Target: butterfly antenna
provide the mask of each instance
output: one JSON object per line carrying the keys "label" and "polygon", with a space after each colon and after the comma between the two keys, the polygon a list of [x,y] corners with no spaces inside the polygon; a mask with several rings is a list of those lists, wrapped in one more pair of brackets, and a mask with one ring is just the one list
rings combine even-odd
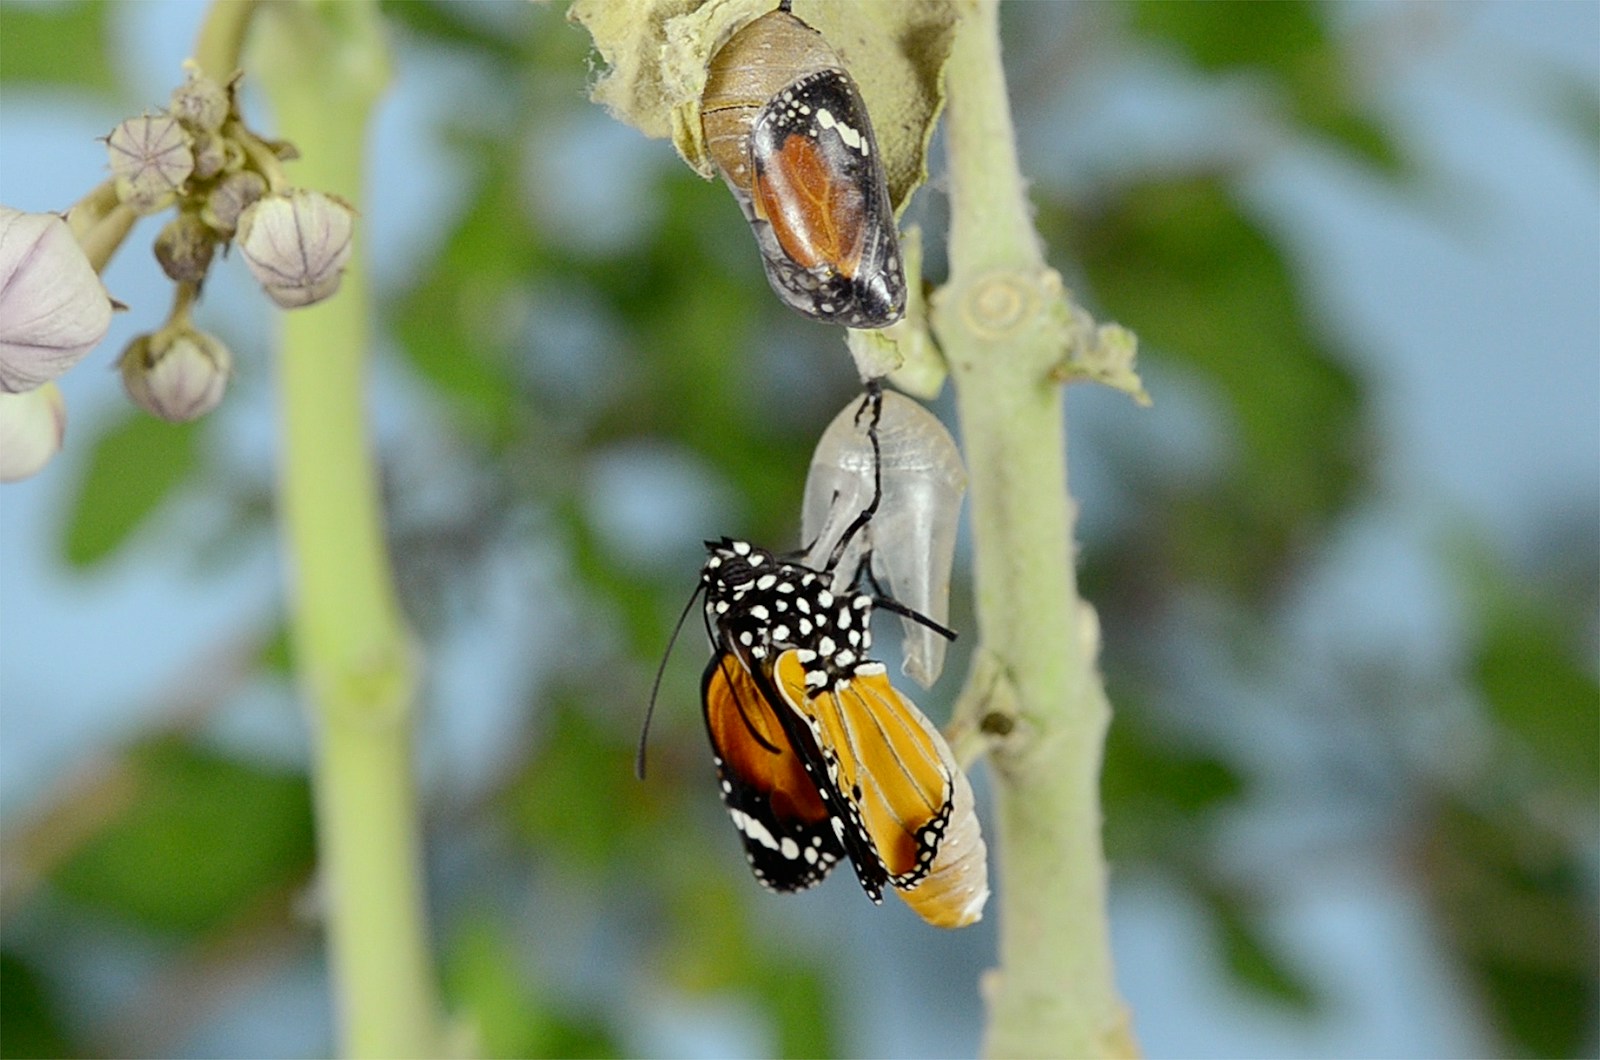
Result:
{"label": "butterfly antenna", "polygon": [[853,537],[868,525],[878,509],[882,494],[881,450],[878,430],[882,409],[882,384],[875,378],[866,384],[867,392],[855,418],[858,424],[863,413],[870,409],[870,419],[867,432],[873,455],[873,494],[871,502],[859,513],[832,548],[823,572],[832,572],[842,558]]}
{"label": "butterfly antenna", "polygon": [[676,623],[656,673],[642,726],[636,757],[635,772],[638,779],[644,780],[646,772],[646,749],[648,732],[665,669],[676,641],[689,614],[704,587],[702,582],[690,595]]}

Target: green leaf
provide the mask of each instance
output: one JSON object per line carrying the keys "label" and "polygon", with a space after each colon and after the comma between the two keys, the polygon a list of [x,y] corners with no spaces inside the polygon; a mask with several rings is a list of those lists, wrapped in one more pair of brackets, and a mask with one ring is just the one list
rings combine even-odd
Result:
{"label": "green leaf", "polygon": [[4,1030],[0,1037],[0,1058],[55,1057],[77,1055],[77,1051],[70,1045],[55,1002],[38,972],[21,957],[9,951],[0,952],[0,1012],[4,1012]]}
{"label": "green leaf", "polygon": [[1306,0],[1279,0],[1265,4],[1250,0],[1214,0],[1204,4],[1158,0],[1141,0],[1129,6],[1132,28],[1141,35],[1177,46],[1188,59],[1203,70],[1215,71],[1242,66],[1284,67],[1326,43],[1326,32],[1314,5]]}
{"label": "green leaf", "polygon": [[1136,716],[1130,713],[1122,696],[1107,740],[1102,785],[1105,801],[1121,805],[1158,804],[1186,816],[1196,816],[1238,798],[1244,785],[1236,770],[1220,759],[1203,753],[1162,744],[1140,728]]}
{"label": "green leaf", "polygon": [[540,1000],[520,971],[526,958],[511,945],[512,932],[491,913],[481,912],[469,915],[445,955],[444,981],[451,1008],[470,1021],[474,1035],[473,1056],[496,1057],[558,1056],[575,1058],[617,1056],[623,1050],[605,1025],[592,1018],[576,1018],[553,1011]]}
{"label": "green leaf", "polygon": [[1242,70],[1263,78],[1280,93],[1288,116],[1314,135],[1320,135],[1388,176],[1404,175],[1408,162],[1395,139],[1357,96],[1350,58],[1328,31],[1318,5],[1304,0],[1275,0],[1269,4],[1251,0],[1216,0],[1206,3],[1142,0],[1130,6],[1132,29],[1146,38],[1177,48],[1197,68],[1212,75]]}
{"label": "green leaf", "polygon": [[1582,786],[1591,798],[1600,787],[1600,688],[1592,674],[1578,664],[1567,645],[1565,633],[1533,613],[1515,617],[1508,615],[1491,628],[1472,660],[1472,673],[1498,721],[1515,734],[1545,763],[1571,782]]}
{"label": "green leaf", "polygon": [[1461,532],[1446,547],[1479,620],[1480,632],[1464,672],[1475,683],[1507,743],[1498,750],[1507,762],[1517,762],[1517,773],[1541,788],[1546,798],[1556,795],[1551,781],[1561,786],[1572,803],[1592,805],[1600,782],[1600,684],[1584,661],[1586,633],[1594,620],[1595,553],[1592,530],[1563,545],[1536,570],[1511,569],[1487,544]]}
{"label": "green leaf", "polygon": [[293,884],[309,873],[314,857],[310,790],[304,777],[240,762],[174,739],[162,739],[139,746],[128,753],[138,791],[128,811],[79,849],[52,874],[51,881],[61,894],[154,929],[186,935],[206,932],[238,916],[267,893]]}
{"label": "green leaf", "polygon": [[1239,798],[1245,782],[1233,767],[1217,757],[1161,741],[1141,724],[1138,702],[1124,687],[1118,695],[1118,707],[1107,737],[1102,774],[1102,797],[1106,812],[1106,842],[1113,860],[1123,863],[1141,859],[1167,863],[1192,857],[1197,844],[1206,842],[1211,833],[1203,826],[1211,813]]}
{"label": "green leaf", "polygon": [[1539,91],[1542,108],[1557,124],[1577,140],[1581,148],[1588,153],[1593,174],[1595,160],[1600,157],[1600,87],[1592,76],[1582,75],[1559,69],[1553,68],[1545,72]]}
{"label": "green leaf", "polygon": [[103,0],[85,0],[81,2],[20,4],[12,3],[0,4],[0,39],[3,43],[4,60],[0,64],[0,81],[13,86],[28,84],[53,85],[81,88],[112,95],[118,86],[111,58],[109,17],[110,5]]}
{"label": "green leaf", "polygon": [[1600,962],[1600,933],[1591,876],[1585,865],[1586,855],[1569,850],[1565,839],[1540,822],[1540,811],[1504,801],[1478,806],[1446,798],[1425,822],[1422,865],[1439,925],[1487,1002],[1494,1021],[1516,1055],[1562,1057],[1586,1055],[1596,1037],[1597,967]]}
{"label": "green leaf", "polygon": [[1223,958],[1228,970],[1235,980],[1266,998],[1303,1012],[1310,1012],[1316,1007],[1316,995],[1301,973],[1279,955],[1261,934],[1260,926],[1241,902],[1233,896],[1219,892],[1213,892],[1207,896],[1218,927]]}
{"label": "green leaf", "polygon": [[835,977],[822,974],[816,965],[777,961],[767,964],[767,974],[760,979],[756,986],[776,1026],[778,1042],[777,1055],[786,1058],[805,1058],[843,1055],[830,985]]}
{"label": "green leaf", "polygon": [[65,560],[75,567],[89,567],[108,558],[173,495],[198,466],[197,424],[173,424],[130,410],[116,417],[92,442],[89,463],[71,502],[63,547]]}
{"label": "green leaf", "polygon": [[559,694],[550,701],[541,748],[525,774],[508,792],[512,819],[532,847],[559,858],[574,868],[596,872],[632,865],[648,858],[658,845],[645,839],[665,825],[659,792],[633,780],[632,769],[634,748],[624,739],[604,727],[584,709],[573,694]]}
{"label": "green leaf", "polygon": [[690,874],[674,874],[667,923],[670,929],[661,946],[665,980],[678,989],[697,995],[739,993],[772,1023],[779,1057],[843,1056],[835,993],[831,988],[837,977],[763,930],[763,922],[752,910],[752,898],[759,893],[743,862],[728,845],[717,866],[736,865],[734,871],[708,871],[703,863]]}
{"label": "green leaf", "polygon": [[278,624],[262,643],[258,664],[264,672],[285,679],[292,678],[294,670],[289,630],[287,624]]}
{"label": "green leaf", "polygon": [[506,932],[487,915],[468,917],[445,954],[444,971],[445,990],[452,1010],[470,1022],[474,1037],[472,1054],[489,1057],[541,1056],[535,1046],[541,1035],[542,1013],[535,1007],[518,975],[519,955],[511,949]]}
{"label": "green leaf", "polygon": [[[476,60],[490,59],[502,64],[512,64],[524,56],[517,36],[500,31],[493,21],[475,17],[459,4],[434,0],[380,0],[380,6],[387,20],[435,42],[470,50]],[[512,13],[525,20],[533,16],[534,8],[531,4],[503,5],[496,15]]]}

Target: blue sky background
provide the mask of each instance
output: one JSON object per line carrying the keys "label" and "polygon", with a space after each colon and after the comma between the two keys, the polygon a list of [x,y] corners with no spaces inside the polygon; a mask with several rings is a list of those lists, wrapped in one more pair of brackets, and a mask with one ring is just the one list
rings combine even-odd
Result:
{"label": "blue sky background", "polygon": [[[1376,494],[1323,559],[1279,631],[1282,649],[1331,666],[1348,651],[1396,646],[1444,672],[1460,648],[1459,608],[1441,545],[1466,532],[1515,562],[1543,548],[1553,519],[1579,527],[1578,546],[1593,549],[1600,530],[1600,164],[1595,145],[1561,120],[1552,73],[1562,72],[1600,94],[1600,4],[1575,2],[1450,5],[1339,6],[1349,32],[1408,30],[1374,50],[1373,91],[1434,182],[1426,197],[1383,185],[1315,149],[1252,141],[1233,120],[1243,97],[1192,98],[1180,69],[1153,62],[1112,68],[1062,129],[1024,129],[1024,168],[1044,174],[1143,164],[1175,149],[1260,151],[1247,194],[1259,218],[1284,235],[1322,323],[1372,384],[1387,461]],[[131,334],[155,325],[166,297],[135,240],[106,276],[112,292],[135,309],[119,318],[105,346],[62,381],[70,416],[67,451],[38,479],[0,489],[0,809],[9,820],[141,726],[188,694],[197,656],[225,670],[229,643],[216,637],[249,614],[268,624],[278,604],[278,570],[270,542],[258,541],[202,573],[155,542],[216,514],[182,504],[136,545],[87,578],[62,566],[58,544],[85,427],[123,400],[111,360]],[[1119,975],[1148,1056],[1478,1055],[1490,1046],[1424,924],[1420,899],[1358,824],[1311,814],[1244,825],[1230,847],[1271,881],[1271,929],[1327,994],[1324,1010],[1307,1021],[1248,997],[1219,973],[1193,908],[1161,881],[1114,876],[1113,923]],[[527,604],[550,573],[537,557],[505,557],[506,579],[477,618],[430,652],[435,692],[453,708],[425,719],[426,777],[437,798],[466,798],[504,744],[523,656],[551,651],[559,621]],[[471,71],[405,54],[376,141],[380,166],[405,178],[379,182],[364,212],[379,284],[395,290],[452,214],[454,176],[414,133],[437,114],[436,79],[472,79]],[[103,172],[100,137],[120,116],[67,99],[9,91],[0,103],[0,200],[23,210],[62,209]],[[860,1012],[869,1054],[941,1055],[970,1033],[972,968],[945,965],[908,919],[884,928],[867,904],[829,896],[834,931],[881,931],[889,941],[850,973],[868,994],[939,990],[935,977],[949,976],[950,1007],[923,1025],[886,1024]],[[676,163],[666,145],[598,121],[555,133],[541,166],[555,197],[534,207],[602,240],[638,221],[628,175]],[[1164,401],[1156,378],[1157,408],[1132,419],[1120,394],[1073,392],[1073,484],[1087,521],[1114,517],[1116,487],[1092,440],[1113,422],[1175,456],[1216,440],[1203,398]],[[194,1055],[314,1053],[327,1038],[318,967],[295,967],[229,1008],[191,1043]],[[232,263],[208,290],[205,315],[244,355],[224,438],[236,461],[273,459],[271,386],[255,344],[271,320],[240,269]],[[164,100],[193,33],[198,4],[152,0],[120,6],[125,73],[142,100]],[[670,525],[694,525],[712,488],[687,470],[623,464],[597,474],[595,502],[626,536],[644,511]],[[660,1056],[762,1053],[764,1033],[734,1009],[684,1010],[677,999],[655,998],[638,1012],[637,1048]],[[258,754],[301,760],[305,736],[273,692],[230,705],[216,736]],[[380,354],[373,403],[382,439],[446,448],[434,409]],[[84,990],[108,1000],[153,957],[131,946],[122,965],[85,946]],[[1289,786],[1306,728],[1290,711],[1280,730],[1261,732],[1261,758]],[[1315,864],[1284,865],[1307,834],[1333,838]],[[638,484],[665,474],[675,487],[667,505]],[[899,959],[910,950],[936,963],[908,973]],[[1293,694],[1297,690],[1239,688],[1240,696]],[[1199,653],[1184,665],[1225,667]],[[616,180],[559,179],[599,171]]]}

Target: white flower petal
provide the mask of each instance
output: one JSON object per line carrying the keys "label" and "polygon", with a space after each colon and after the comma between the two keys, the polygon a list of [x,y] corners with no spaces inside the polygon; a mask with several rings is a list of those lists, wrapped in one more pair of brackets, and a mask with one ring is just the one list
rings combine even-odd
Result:
{"label": "white flower petal", "polygon": [[62,219],[52,214],[30,214],[0,206],[0,391],[17,392],[33,389],[65,372],[103,339],[111,320],[111,302],[99,278]]}
{"label": "white flower petal", "polygon": [[62,447],[66,422],[65,404],[59,389],[54,383],[46,383],[25,393],[0,393],[0,482],[14,482],[37,473]]}

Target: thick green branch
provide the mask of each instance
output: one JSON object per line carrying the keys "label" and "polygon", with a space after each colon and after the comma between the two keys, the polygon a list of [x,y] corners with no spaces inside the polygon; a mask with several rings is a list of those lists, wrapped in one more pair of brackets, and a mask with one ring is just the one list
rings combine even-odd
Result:
{"label": "thick green branch", "polygon": [[[396,601],[364,406],[364,362],[370,342],[370,297],[359,239],[340,292],[327,303],[283,314],[280,362],[285,450],[281,472],[281,521],[289,568],[293,652],[316,738],[315,784],[325,911],[343,1053],[354,1056],[437,1056],[442,1054],[435,986],[427,946],[413,770],[412,723],[417,664],[411,638]],[[295,181],[361,203],[369,117],[389,74],[375,2],[299,2],[263,6],[252,26],[252,71],[264,83],[282,134],[300,149]]]}
{"label": "thick green branch", "polygon": [[1024,196],[1001,65],[996,4],[985,0],[963,25],[950,60],[948,126],[952,211],[950,281],[933,298],[933,323],[954,380],[970,475],[980,650],[957,725],[995,733],[990,750],[998,832],[994,846],[999,883],[1000,965],[985,982],[989,1016],[985,1053],[1003,1057],[1094,1057],[1132,1054],[1135,1048],[1113,977],[1106,916],[1106,874],[1100,838],[1099,773],[1109,709],[1095,664],[1098,637],[1092,610],[1078,599],[1073,566],[1072,507],[1066,488],[1063,394],[1052,373],[1073,345],[1072,308],[1056,275],[1045,267]]}

